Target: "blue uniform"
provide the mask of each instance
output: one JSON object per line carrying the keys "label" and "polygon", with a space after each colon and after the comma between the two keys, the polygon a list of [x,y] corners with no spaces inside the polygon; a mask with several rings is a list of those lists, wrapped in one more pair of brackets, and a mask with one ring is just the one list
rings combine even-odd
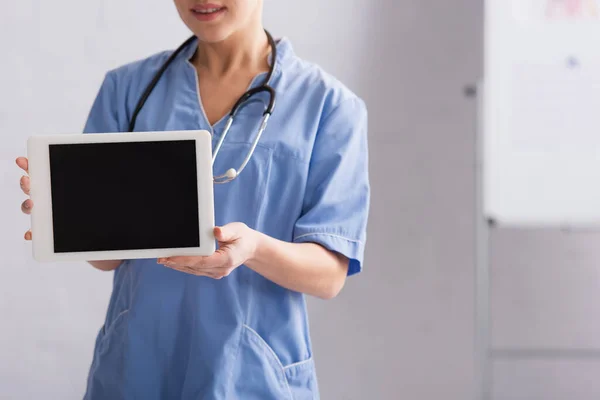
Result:
{"label": "blue uniform", "polygon": [[[229,276],[220,280],[186,274],[158,265],[156,259],[125,260],[115,271],[113,289],[104,324],[97,336],[85,399],[198,399],[289,400],[319,399],[304,295],[279,286],[242,265]],[[362,268],[370,194],[368,177],[367,114],[364,102],[339,82],[316,66],[296,56],[289,41],[284,38],[277,42],[277,54],[271,84],[278,94],[275,110],[252,158],[240,176],[231,183],[215,185],[215,221],[218,226],[237,221],[273,237],[290,242],[315,242],[350,258],[349,275],[357,274]],[[190,61],[196,46],[188,46],[166,71],[138,117],[135,131],[208,130],[213,133],[213,147],[226,123],[226,116],[211,127],[201,106],[196,72]],[[162,52],[107,72],[84,129],[86,133],[127,132],[130,116],[143,90],[171,52]],[[215,172],[220,174],[239,164],[248,151],[259,126],[264,106],[257,98],[240,110],[215,162]],[[250,86],[259,85],[265,75],[261,73]],[[156,187],[157,196],[168,196],[168,192]]]}

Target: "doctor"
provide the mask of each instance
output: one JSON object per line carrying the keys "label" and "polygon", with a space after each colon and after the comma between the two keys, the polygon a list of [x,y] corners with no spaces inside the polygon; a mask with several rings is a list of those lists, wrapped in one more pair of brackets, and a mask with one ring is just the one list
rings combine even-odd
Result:
{"label": "doctor", "polygon": [[[210,130],[216,145],[226,125],[228,114],[242,93],[261,84],[266,76],[276,95],[276,107],[250,161],[240,175],[230,183],[214,185],[217,250],[213,256],[92,262],[97,269],[114,272],[114,284],[104,324],[97,335],[85,399],[243,399],[278,400],[319,399],[319,395],[304,294],[330,300],[343,288],[346,277],[362,270],[370,192],[367,165],[367,114],[364,102],[323,69],[296,56],[289,39],[276,40],[274,50],[261,23],[263,0],[175,0],[176,9],[196,38],[176,56],[158,82],[135,120],[135,131]],[[168,50],[107,72],[85,126],[85,133],[127,132],[135,106],[150,81],[173,52]],[[269,98],[266,92],[255,95],[239,110],[214,164],[215,173],[240,164],[249,150]],[[22,211],[29,214],[34,206],[30,198],[22,204]],[[29,194],[29,179],[26,175],[20,181],[24,193]],[[133,208],[145,199],[121,199]],[[168,188],[157,187],[155,196],[169,196]],[[27,158],[18,158],[17,164],[27,172]]]}

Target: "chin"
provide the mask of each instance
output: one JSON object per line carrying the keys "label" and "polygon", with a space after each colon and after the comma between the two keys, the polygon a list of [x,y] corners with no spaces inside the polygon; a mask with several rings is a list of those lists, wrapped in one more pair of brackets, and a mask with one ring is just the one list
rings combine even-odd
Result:
{"label": "chin", "polygon": [[204,26],[200,27],[190,24],[188,27],[200,41],[207,43],[218,43],[223,41],[230,37],[234,30],[228,28],[224,26]]}
{"label": "chin", "polygon": [[212,32],[197,32],[196,35],[200,41],[204,42],[205,43],[218,43],[226,40],[231,34],[231,32],[227,31],[222,31],[214,32],[210,31]]}

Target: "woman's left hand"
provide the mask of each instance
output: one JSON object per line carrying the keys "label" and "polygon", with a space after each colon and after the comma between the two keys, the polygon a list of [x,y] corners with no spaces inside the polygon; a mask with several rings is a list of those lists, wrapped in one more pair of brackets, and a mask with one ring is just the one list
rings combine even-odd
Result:
{"label": "woman's left hand", "polygon": [[233,223],[220,227],[215,227],[214,234],[218,242],[218,248],[212,256],[189,256],[162,258],[158,260],[158,263],[179,271],[199,276],[204,276],[216,279],[220,279],[227,276],[238,267],[243,264],[253,256],[256,248],[257,237],[257,232],[253,230],[243,223]]}

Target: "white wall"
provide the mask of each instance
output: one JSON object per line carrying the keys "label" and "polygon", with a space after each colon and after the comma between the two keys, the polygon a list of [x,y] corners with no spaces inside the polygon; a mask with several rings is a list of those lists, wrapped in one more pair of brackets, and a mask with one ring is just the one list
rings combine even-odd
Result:
{"label": "white wall", "polygon": [[[265,1],[265,23],[276,34],[290,37],[298,54],[323,65],[366,99],[370,112],[370,141],[373,200],[365,273],[350,280],[341,296],[330,302],[310,301],[315,350],[323,399],[379,399],[460,400],[473,398],[474,200],[475,103],[463,97],[463,86],[481,77],[483,17],[483,0],[428,1],[408,0]],[[0,66],[0,249],[3,258],[0,285],[0,397],[14,399],[49,398],[72,399],[81,398],[94,338],[104,316],[112,276],[83,265],[38,265],[31,261],[30,246],[21,239],[29,221],[17,211],[22,200],[14,158],[24,153],[27,134],[80,130],[102,74],[107,68],[178,44],[186,35],[171,2],[106,0],[101,2],[62,1],[49,3],[32,1],[10,2],[0,17],[0,46],[8,55]],[[595,323],[597,283],[597,236],[585,234],[566,237],[558,232],[502,231],[492,235],[493,279],[493,343],[498,346],[564,346],[596,348],[599,328]],[[509,360],[495,363],[494,399],[520,399],[597,398],[597,363],[593,360]],[[84,91],[45,91],[42,85],[54,85],[79,74]],[[85,49],[89,62],[74,61],[70,48]],[[113,38],[119,39],[116,53],[108,50]],[[77,18],[65,16],[68,9],[76,10]],[[66,31],[45,35],[60,26]],[[15,79],[24,86],[16,91]]]}
{"label": "white wall", "polygon": [[3,53],[0,65],[0,238],[1,263],[0,300],[0,399],[76,399],[82,397],[96,333],[102,324],[110,292],[112,275],[100,272],[84,264],[38,264],[32,261],[31,248],[22,238],[29,225],[28,218],[20,213],[20,204],[25,199],[19,188],[20,172],[14,162],[17,156],[26,155],[26,140],[29,135],[38,134],[81,132],[89,109],[107,69],[179,44],[189,34],[180,22],[173,2],[130,0],[81,1],[77,0],[44,1],[24,0],[4,3],[0,17],[0,47]]}

